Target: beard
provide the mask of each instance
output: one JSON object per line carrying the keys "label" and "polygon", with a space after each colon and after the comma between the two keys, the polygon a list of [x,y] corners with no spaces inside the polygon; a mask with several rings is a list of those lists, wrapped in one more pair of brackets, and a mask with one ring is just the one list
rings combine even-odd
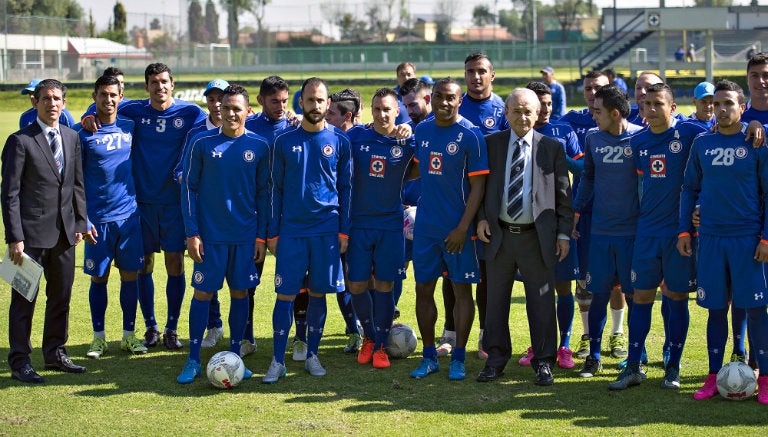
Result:
{"label": "beard", "polygon": [[313,111],[304,114],[304,118],[306,118],[310,123],[315,124],[319,123],[325,119],[325,113],[322,113]]}

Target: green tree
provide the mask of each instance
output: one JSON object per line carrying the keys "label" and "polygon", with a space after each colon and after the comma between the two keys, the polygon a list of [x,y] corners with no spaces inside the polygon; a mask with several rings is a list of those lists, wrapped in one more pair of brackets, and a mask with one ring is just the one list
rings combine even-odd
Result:
{"label": "green tree", "polygon": [[190,43],[202,43],[207,42],[205,37],[204,16],[203,18],[202,8],[198,0],[191,0],[188,10],[188,21],[189,37]]}
{"label": "green tree", "polygon": [[93,16],[92,10],[93,9],[89,10],[88,33],[88,37],[95,37],[96,35],[96,29],[95,31],[96,25]]}
{"label": "green tree", "polygon": [[499,10],[499,25],[507,29],[511,35],[525,35],[525,26],[517,10]]}
{"label": "green tree", "polygon": [[496,15],[491,12],[490,8],[486,5],[478,5],[473,8],[472,14],[472,21],[474,25],[479,27],[496,23]]}
{"label": "green tree", "polygon": [[212,0],[208,0],[206,4],[205,13],[205,27],[206,37],[205,41],[211,43],[219,43],[219,15],[216,9],[216,7]]}
{"label": "green tree", "polygon": [[117,1],[113,9],[113,30],[117,32],[126,32],[127,20],[127,15],[124,6],[121,2]]}
{"label": "green tree", "polygon": [[558,20],[561,31],[561,42],[567,42],[569,32],[578,15],[588,13],[588,5],[581,0],[555,0],[555,3],[552,9]]}

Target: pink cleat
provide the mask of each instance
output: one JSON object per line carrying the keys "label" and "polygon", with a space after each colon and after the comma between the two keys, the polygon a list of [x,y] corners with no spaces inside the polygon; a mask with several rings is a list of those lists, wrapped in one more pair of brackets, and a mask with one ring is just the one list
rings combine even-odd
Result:
{"label": "pink cleat", "polygon": [[518,362],[520,366],[530,366],[531,364],[531,360],[533,359],[534,355],[531,347],[530,346],[527,350],[526,354],[521,357]]}
{"label": "pink cleat", "polygon": [[768,375],[757,378],[758,397],[758,402],[761,404],[768,404]]}
{"label": "pink cleat", "polygon": [[565,369],[570,369],[576,366],[572,358],[572,352],[569,348],[565,347],[560,347],[557,352],[557,362],[559,367]]}
{"label": "pink cleat", "polygon": [[704,384],[694,395],[694,400],[701,400],[708,399],[716,395],[718,392],[716,380],[717,380],[717,374],[708,374],[706,380],[705,378]]}

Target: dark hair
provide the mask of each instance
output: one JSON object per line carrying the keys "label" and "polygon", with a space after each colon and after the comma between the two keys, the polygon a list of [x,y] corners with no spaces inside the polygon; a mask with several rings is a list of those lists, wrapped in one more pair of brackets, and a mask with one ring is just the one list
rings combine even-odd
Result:
{"label": "dark hair", "polygon": [[105,74],[98,78],[95,83],[94,90],[95,93],[98,93],[99,89],[103,87],[108,86],[117,85],[119,90],[122,94],[122,89],[121,89],[119,80],[117,79],[115,75],[107,75]]}
{"label": "dark hair", "polygon": [[357,94],[351,89],[347,88],[330,96],[330,101],[336,104],[340,114],[343,116],[350,112],[354,117],[360,110],[360,100],[359,93]]}
{"label": "dark hair", "polygon": [[615,78],[617,77],[616,71],[612,68],[608,68],[604,70],[603,69],[603,73],[609,78],[609,81],[612,77]]}
{"label": "dark hair", "polygon": [[321,85],[326,88],[326,92],[328,92],[328,87],[324,80],[318,77],[310,77],[304,81],[301,87],[301,95],[304,95],[305,88],[310,85],[315,86]]}
{"label": "dark hair", "polygon": [[66,97],[67,88],[63,83],[55,79],[44,79],[37,84],[34,90],[33,95],[35,100],[38,100],[40,97],[40,92],[45,89],[57,89],[61,90],[62,98]]}
{"label": "dark hair", "polygon": [[718,81],[715,85],[715,92],[720,91],[731,91],[737,93],[738,101],[739,104],[745,103],[746,97],[742,88],[736,83],[726,79]]}
{"label": "dark hair", "polygon": [[279,76],[273,75],[267,77],[262,81],[260,86],[259,95],[265,97],[273,94],[279,91],[289,91],[289,86],[287,82]]}
{"label": "dark hair", "polygon": [[415,65],[413,63],[409,62],[401,62],[396,68],[396,73],[398,73],[403,69],[407,67],[411,67],[415,74],[416,69]]}
{"label": "dark hair", "polygon": [[448,84],[456,84],[461,90],[461,84],[455,79],[451,77],[446,77],[436,81],[434,87],[433,85],[433,90],[439,87],[444,86]]}
{"label": "dark hair", "polygon": [[222,101],[226,97],[232,95],[241,95],[244,99],[247,106],[250,106],[249,101],[249,94],[245,88],[237,84],[231,84],[225,88],[222,95]]}
{"label": "dark hair", "polygon": [[627,95],[621,89],[614,85],[607,85],[600,88],[595,94],[595,99],[602,99],[603,106],[610,111],[618,110],[622,117],[623,118],[628,118],[630,111],[630,104]]}
{"label": "dark hair", "polygon": [[598,70],[591,70],[583,77],[586,79],[595,79],[601,77],[608,77],[606,73],[604,71]]}
{"label": "dark hair", "polygon": [[376,99],[377,98],[382,98],[388,96],[390,96],[397,100],[397,93],[394,89],[385,87],[384,88],[380,88],[376,90],[373,96],[372,101]]}
{"label": "dark hair", "polygon": [[747,65],[747,72],[749,72],[749,70],[752,66],[757,65],[768,64],[768,53],[762,52],[758,53],[757,53],[750,58]]}
{"label": "dark hair", "polygon": [[485,53],[479,52],[475,52],[470,54],[465,58],[464,63],[465,65],[470,62],[478,61],[483,60],[483,59],[488,60],[489,64],[491,64],[491,60],[490,59]]}
{"label": "dark hair", "polygon": [[413,92],[418,93],[424,90],[429,92],[431,88],[429,84],[421,79],[415,78],[411,78],[404,82],[402,86],[398,90],[399,96],[405,96]]}
{"label": "dark hair", "polygon": [[162,63],[154,63],[148,65],[145,70],[145,83],[148,84],[149,82],[149,77],[160,74],[164,72],[167,72],[172,83],[173,81],[173,75],[171,69],[166,64]]}
{"label": "dark hair", "polygon": [[114,76],[123,75],[124,77],[124,71],[119,68],[114,66],[110,66],[105,69],[103,73],[103,76]]}
{"label": "dark hair", "polygon": [[666,93],[669,97],[671,102],[675,101],[674,93],[671,87],[665,83],[657,83],[657,84],[650,85],[646,91],[647,93],[654,92],[662,92]]}
{"label": "dark hair", "polygon": [[551,90],[548,85],[544,84],[543,82],[537,81],[530,81],[526,86],[526,88],[531,90],[535,92],[537,96],[548,95],[552,95]]}

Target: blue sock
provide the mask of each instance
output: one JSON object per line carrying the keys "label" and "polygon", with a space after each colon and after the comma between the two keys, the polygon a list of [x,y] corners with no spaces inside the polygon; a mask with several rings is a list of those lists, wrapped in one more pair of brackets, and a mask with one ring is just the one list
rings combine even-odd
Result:
{"label": "blue sock", "polygon": [[731,324],[733,332],[733,353],[744,356],[746,355],[745,341],[747,330],[747,311],[742,308],[736,308],[731,305]]}
{"label": "blue sock", "polygon": [[273,352],[275,360],[279,363],[284,364],[285,351],[286,351],[290,329],[292,324],[293,308],[293,301],[286,301],[277,299],[273,311],[272,319],[273,329]]}
{"label": "blue sock", "polygon": [[307,341],[307,350],[308,356],[318,355],[319,346],[322,336],[327,314],[327,308],[325,296],[320,297],[310,296],[307,311],[307,324],[308,328]]}
{"label": "blue sock", "polygon": [[105,321],[105,315],[108,304],[107,287],[107,282],[98,283],[91,281],[89,292],[89,300],[93,331],[96,332],[104,331]]}
{"label": "blue sock", "polygon": [[373,340],[375,337],[374,322],[373,318],[374,310],[374,302],[369,293],[364,291],[364,292],[357,294],[353,294],[351,295],[355,313],[356,313],[363,329],[363,333],[366,338]]}
{"label": "blue sock", "polygon": [[375,294],[374,310],[375,328],[375,339],[374,350],[377,350],[382,347],[385,347],[389,332],[392,325],[395,305],[392,292],[388,292],[376,291]]}
{"label": "blue sock", "polygon": [[633,312],[628,323],[628,354],[627,359],[628,363],[640,362],[644,344],[651,327],[651,323],[653,303],[641,304],[638,303],[633,305]]}
{"label": "blue sock", "polygon": [[710,309],[708,315],[706,335],[707,337],[707,344],[709,363],[709,374],[716,374],[722,367],[724,356],[724,348],[727,342],[728,332],[728,322],[727,317],[728,313],[728,309],[720,309],[716,310]]}
{"label": "blue sock", "polygon": [[134,331],[138,302],[138,282],[134,280],[135,281],[121,281],[120,294],[120,303],[123,315],[123,331]]}
{"label": "blue sock", "polygon": [[602,359],[600,352],[603,332],[606,321],[607,311],[607,307],[610,300],[610,293],[593,293],[592,300],[588,314],[588,320],[590,340],[590,356],[598,360]]}
{"label": "blue sock", "polygon": [[255,287],[248,289],[248,310],[247,317],[243,339],[255,344],[255,339],[253,329],[253,319],[255,291]]}
{"label": "blue sock", "polygon": [[230,310],[228,319],[230,334],[230,351],[239,354],[241,344],[246,326],[248,314],[248,298],[247,296],[243,298],[231,298]]}
{"label": "blue sock", "polygon": [[465,362],[466,356],[466,348],[462,348],[456,347],[451,352],[451,361],[454,361]]}
{"label": "blue sock", "polygon": [[757,351],[768,351],[768,316],[765,305],[747,309],[749,331],[750,337],[750,360],[755,359],[760,370],[760,376],[764,376],[768,370],[768,356],[764,353],[757,353]]}
{"label": "blue sock", "polygon": [[437,355],[436,346],[434,345],[427,345],[429,346],[424,346],[422,353],[423,358],[426,358],[431,359],[436,361],[437,359]]}
{"label": "blue sock", "polygon": [[661,312],[663,324],[664,332],[664,336],[663,351],[667,351],[669,349],[670,335],[669,329],[670,317],[670,308],[669,304],[670,298],[663,294],[662,293],[661,300]]}
{"label": "blue sock", "polygon": [[[168,312],[165,330],[176,330],[180,313],[185,291],[184,275],[174,276],[169,275],[167,279],[166,289],[166,293],[168,305]],[[206,317],[206,325],[208,320]]]}
{"label": "blue sock", "polygon": [[679,369],[679,365],[687,337],[690,317],[688,306],[688,299],[674,300],[669,298],[669,345],[670,357],[668,365]]}
{"label": "blue sock", "polygon": [[154,309],[154,281],[153,283],[152,273],[144,274],[138,273],[139,295],[139,303],[143,316],[146,328],[151,328],[157,325]]}
{"label": "blue sock", "polygon": [[394,282],[392,293],[393,293],[394,302],[395,306],[397,306],[401,296],[403,288],[403,279],[396,279]]}
{"label": "blue sock", "polygon": [[558,325],[560,332],[560,342],[559,347],[568,347],[569,345],[575,309],[574,295],[572,293],[567,295],[557,297],[557,306],[556,310]]}
{"label": "blue sock", "polygon": [[220,302],[218,298],[218,292],[214,292],[210,304],[208,320],[207,329],[220,328],[224,325],[221,319]]}
{"label": "blue sock", "polygon": [[209,308],[209,301],[201,301],[193,297],[191,301],[189,313],[189,325],[190,345],[189,358],[199,363],[201,361],[200,356],[202,338],[207,324]]}
{"label": "blue sock", "polygon": [[347,335],[355,333],[359,334],[357,324],[358,319],[355,313],[355,310],[352,303],[353,299],[352,294],[345,290],[345,291],[336,294],[338,305],[345,322],[345,332]]}

